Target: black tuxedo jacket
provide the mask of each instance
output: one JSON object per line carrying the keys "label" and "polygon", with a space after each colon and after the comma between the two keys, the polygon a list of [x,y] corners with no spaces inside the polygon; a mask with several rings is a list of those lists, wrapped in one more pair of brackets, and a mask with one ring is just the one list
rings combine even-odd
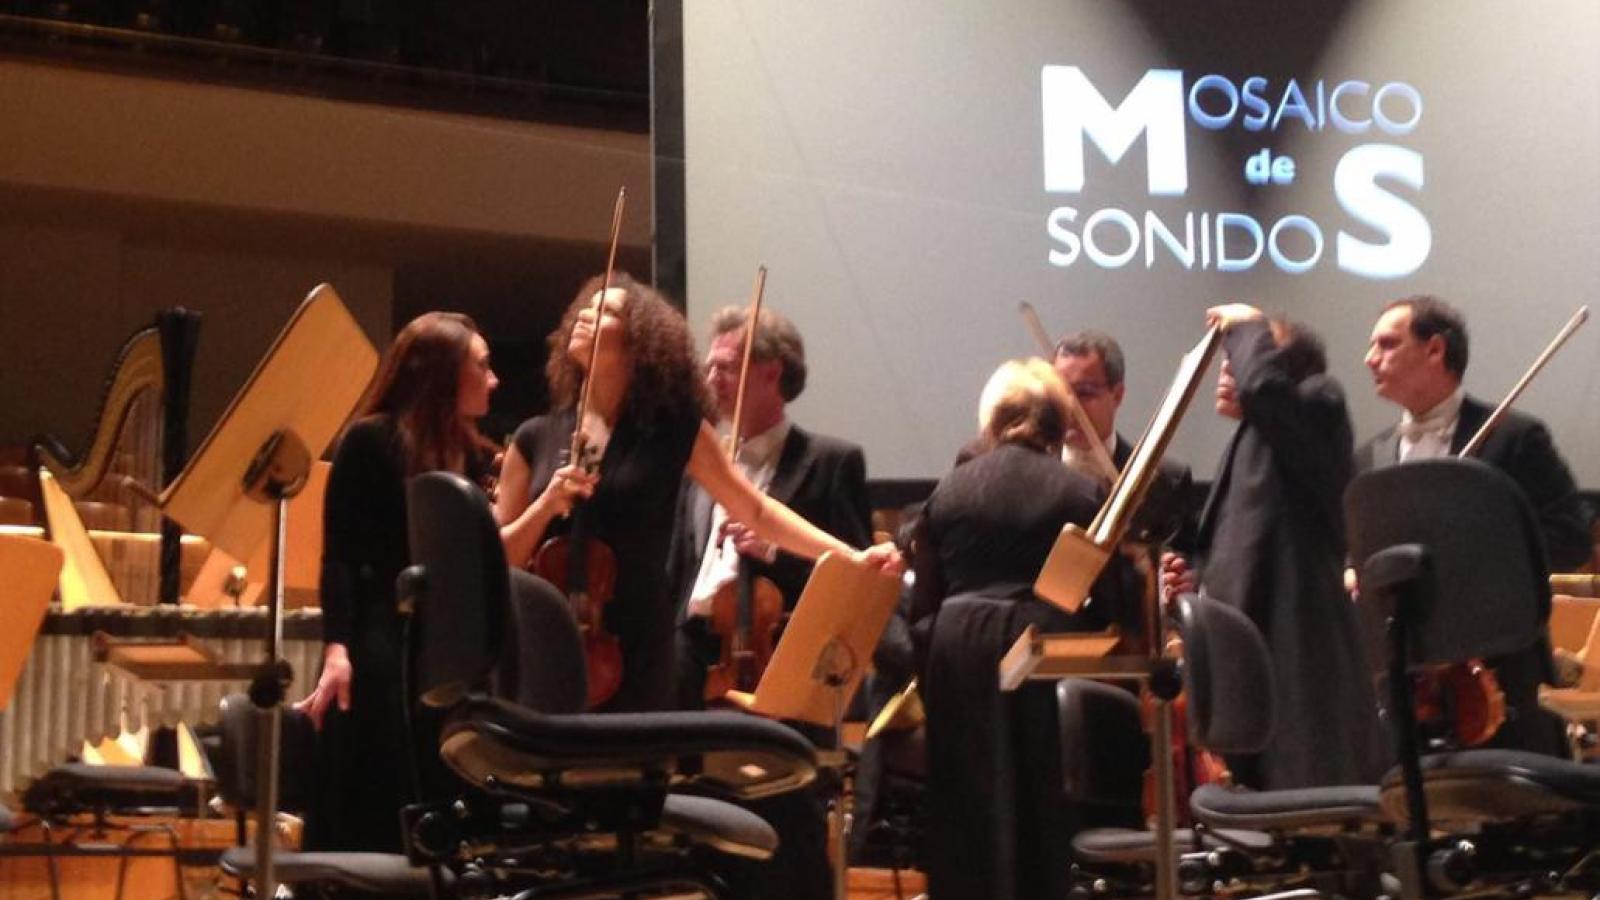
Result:
{"label": "black tuxedo jacket", "polygon": [[[864,455],[860,446],[803,430],[797,425],[791,425],[767,493],[807,520],[854,547],[867,547],[871,542],[870,506],[866,484]],[[713,501],[694,481],[686,479],[680,493],[668,575],[677,592],[680,620],[686,615],[687,601],[695,583],[710,534]],[[754,574],[771,578],[783,594],[787,609],[794,607],[809,576],[812,563],[781,551],[773,563],[754,562]]]}
{"label": "black tuxedo jacket", "polygon": [[[1174,459],[1163,458],[1158,466],[1158,472],[1135,518],[1133,531],[1144,540],[1164,542],[1167,547],[1178,552],[1189,553],[1195,549],[1198,514],[1203,498],[1196,495],[1190,468]],[[1112,461],[1119,471],[1125,469],[1135,447],[1118,432],[1113,448]]]}
{"label": "black tuxedo jacket", "polygon": [[[1591,513],[1579,495],[1573,476],[1554,445],[1547,427],[1535,417],[1511,410],[1485,440],[1476,455],[1480,459],[1506,472],[1523,490],[1538,517],[1552,571],[1572,570],[1592,558]],[[1358,472],[1397,463],[1400,439],[1396,427],[1391,427],[1363,445],[1357,453]],[[1449,450],[1458,454],[1492,413],[1492,408],[1469,395],[1464,398]]]}

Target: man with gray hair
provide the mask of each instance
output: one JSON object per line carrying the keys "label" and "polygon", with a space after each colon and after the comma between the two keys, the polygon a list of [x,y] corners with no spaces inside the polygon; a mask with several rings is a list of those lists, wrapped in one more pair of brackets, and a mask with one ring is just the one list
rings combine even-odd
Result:
{"label": "man with gray hair", "polygon": [[[736,463],[756,486],[809,521],[855,547],[871,544],[870,513],[863,451],[859,446],[804,430],[787,418],[787,404],[801,395],[807,380],[804,346],[796,327],[782,315],[763,309],[756,325],[739,428],[742,439]],[[714,596],[738,577],[741,560],[749,560],[752,577],[769,577],[782,593],[786,611],[794,607],[811,573],[811,562],[782,553],[727,516],[696,483],[687,479],[680,494],[667,576],[681,596],[676,675],[679,705],[689,710],[704,707],[707,668],[720,659],[722,639],[707,626]],[[770,862],[729,874],[732,896],[803,898],[832,896],[833,886],[828,862],[825,805],[814,788],[747,805],[785,835],[781,848]],[[714,398],[723,433],[731,433],[748,317],[744,307],[728,307],[715,313],[705,375]],[[813,741],[827,737],[808,732]]]}
{"label": "man with gray hair", "polygon": [[[792,321],[770,310],[763,310],[755,332],[740,427],[742,441],[737,464],[756,486],[828,532],[857,547],[872,542],[863,450],[857,445],[804,430],[789,420],[786,406],[803,392],[808,374],[803,342]],[[730,520],[696,484],[688,483],[680,496],[677,527],[669,566],[681,600],[677,675],[680,705],[691,709],[702,705],[706,668],[720,656],[720,640],[706,627],[714,595],[737,576],[740,558],[751,560],[754,575],[770,578],[784,596],[785,609],[792,609],[810,575],[811,563],[782,553],[741,524]],[[735,306],[719,310],[712,319],[712,337],[706,358],[706,379],[714,398],[722,431],[731,432],[748,316],[747,308]]]}

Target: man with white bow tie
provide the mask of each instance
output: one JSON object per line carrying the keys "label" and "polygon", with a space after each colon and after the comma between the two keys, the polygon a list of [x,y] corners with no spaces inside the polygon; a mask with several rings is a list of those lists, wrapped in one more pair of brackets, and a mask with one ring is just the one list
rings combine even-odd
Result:
{"label": "man with white bow tie", "polygon": [[[1361,446],[1356,457],[1358,472],[1402,462],[1457,455],[1492,413],[1492,407],[1465,393],[1462,382],[1468,359],[1468,335],[1463,317],[1456,309],[1436,297],[1421,295],[1395,300],[1386,307],[1372,331],[1365,363],[1372,374],[1377,395],[1402,407],[1401,422]],[[1593,554],[1589,512],[1578,493],[1573,476],[1554,445],[1548,429],[1539,419],[1511,409],[1474,455],[1507,473],[1525,493],[1541,525],[1552,570],[1570,570],[1586,562]]]}
{"label": "man with white bow tie", "polygon": [[[1374,326],[1365,360],[1379,396],[1402,407],[1401,422],[1361,446],[1355,458],[1358,472],[1389,465],[1458,454],[1491,415],[1492,407],[1465,393],[1461,383],[1468,360],[1468,337],[1464,319],[1456,309],[1434,296],[1417,295],[1390,302]],[[1540,419],[1512,409],[1488,436],[1474,455],[1508,474],[1524,492],[1541,525],[1551,570],[1573,569],[1591,557],[1590,512],[1578,494],[1575,481]],[[1506,699],[1507,720],[1488,745],[1561,754],[1565,745],[1560,722],[1537,707],[1537,686],[1553,677],[1549,646],[1544,643],[1490,661]]]}

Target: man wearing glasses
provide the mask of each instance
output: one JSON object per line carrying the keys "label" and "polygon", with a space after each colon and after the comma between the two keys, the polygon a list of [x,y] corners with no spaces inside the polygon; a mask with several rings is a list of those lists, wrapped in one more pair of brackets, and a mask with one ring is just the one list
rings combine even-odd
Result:
{"label": "man wearing glasses", "polygon": [[[1107,333],[1089,329],[1067,334],[1057,344],[1052,365],[1075,396],[1096,433],[1088,436],[1074,425],[1069,425],[1062,456],[1068,466],[1099,480],[1092,458],[1090,441],[1101,441],[1119,471],[1125,467],[1135,448],[1116,431],[1115,419],[1125,394],[1125,360],[1119,343]],[[1162,460],[1159,477],[1155,480],[1135,522],[1135,531],[1143,531],[1142,539],[1165,540],[1180,551],[1191,547],[1197,503],[1188,466],[1169,460]]]}

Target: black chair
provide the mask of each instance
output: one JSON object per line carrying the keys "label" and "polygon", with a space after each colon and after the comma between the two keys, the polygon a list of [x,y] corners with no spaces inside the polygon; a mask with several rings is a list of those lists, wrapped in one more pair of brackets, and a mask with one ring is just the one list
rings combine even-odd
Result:
{"label": "black chair", "polygon": [[722,896],[718,855],[765,859],[777,848],[777,836],[762,819],[719,798],[671,793],[691,783],[701,792],[739,799],[772,796],[810,784],[816,773],[815,751],[803,737],[782,725],[735,713],[584,714],[581,710],[586,684],[578,632],[562,595],[542,579],[508,568],[486,498],[470,482],[445,472],[415,477],[408,489],[413,567],[401,576],[402,610],[408,614],[410,692],[441,716],[439,756],[464,785],[451,796],[432,798],[407,810],[406,848],[414,861],[447,870],[480,860],[503,881],[496,887],[539,896],[584,895],[669,888]]}
{"label": "black chair", "polygon": [[[1401,765],[1384,777],[1382,800],[1387,811],[1406,826],[1405,838],[1395,844],[1395,868],[1407,898],[1456,894],[1528,896],[1548,892],[1596,892],[1600,879],[1591,851],[1600,844],[1600,769],[1525,750],[1425,748],[1419,738],[1409,674],[1419,667],[1474,659],[1511,659],[1549,652],[1544,626],[1549,610],[1548,576],[1539,528],[1527,500],[1509,477],[1479,461],[1446,459],[1413,463],[1367,473],[1353,481],[1345,500],[1352,556],[1361,571],[1362,607],[1386,623],[1390,720]],[[1528,698],[1536,684],[1504,685],[1524,729],[1540,714]]]}
{"label": "black chair", "polygon": [[[55,766],[28,785],[22,796],[25,815],[11,819],[0,832],[36,828],[42,837],[39,842],[11,841],[0,845],[0,856],[45,857],[52,897],[61,896],[58,857],[77,856],[118,858],[115,897],[123,897],[131,859],[136,856],[170,856],[180,886],[183,865],[209,865],[215,863],[217,852],[185,848],[170,820],[176,816],[196,815],[202,808],[212,785],[206,778],[189,779],[176,769],[155,765],[115,766],[73,762]],[[162,848],[141,847],[147,841],[165,842]]]}
{"label": "black chair", "polygon": [[[295,888],[301,897],[308,888],[337,889],[340,893],[390,897],[421,897],[429,895],[429,870],[412,865],[404,855],[361,852],[313,852],[279,851],[274,854],[274,871],[277,881]],[[221,745],[216,771],[219,796],[236,817],[238,845],[223,852],[219,865],[224,873],[245,880],[254,880],[257,870],[254,846],[246,846],[246,818],[256,810],[259,711],[244,693],[229,695],[221,701],[220,727]],[[289,813],[302,813],[309,806],[314,756],[315,731],[305,713],[284,709],[281,735],[278,810]]]}
{"label": "black chair", "polygon": [[[1180,890],[1187,894],[1282,892],[1284,896],[1310,896],[1325,891],[1371,895],[1376,876],[1365,856],[1350,851],[1341,832],[1346,819],[1366,820],[1377,805],[1376,787],[1258,792],[1208,784],[1191,795],[1194,828],[1180,829],[1174,836]],[[1177,599],[1174,618],[1186,652],[1180,670],[1187,701],[1188,739],[1195,747],[1220,753],[1252,753],[1263,747],[1272,729],[1271,661],[1259,632],[1242,612],[1217,600],[1191,595]],[[1068,800],[1086,822],[1139,822],[1144,818],[1141,801],[1143,777],[1151,756],[1136,695],[1121,688],[1080,679],[1066,679],[1057,685],[1063,757],[1063,781]],[[1156,849],[1155,833],[1122,825],[1084,829],[1073,841],[1075,891],[1094,896],[1146,895],[1152,890]]]}

